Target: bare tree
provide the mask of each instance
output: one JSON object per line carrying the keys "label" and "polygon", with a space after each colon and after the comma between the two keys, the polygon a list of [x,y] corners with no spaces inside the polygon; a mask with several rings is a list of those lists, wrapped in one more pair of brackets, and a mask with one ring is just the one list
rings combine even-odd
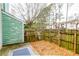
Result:
{"label": "bare tree", "polygon": [[16,4],[11,6],[14,8],[15,8],[15,10],[19,12],[19,13],[25,21],[26,23],[27,24],[32,23],[37,15],[38,15],[41,9],[44,8],[45,4],[44,3],[41,7],[40,5],[42,4],[38,3],[27,3],[23,4],[25,5],[25,8],[22,7],[24,6],[20,3]]}
{"label": "bare tree", "polygon": [[[48,18],[50,13],[52,5],[51,3],[50,5],[49,5],[41,10],[37,16],[34,21],[37,23],[35,23],[31,26],[36,26],[37,29],[40,29],[38,28],[42,29],[46,28],[46,24],[45,23],[47,19],[47,16]],[[50,19],[48,19],[48,20],[49,20]]]}

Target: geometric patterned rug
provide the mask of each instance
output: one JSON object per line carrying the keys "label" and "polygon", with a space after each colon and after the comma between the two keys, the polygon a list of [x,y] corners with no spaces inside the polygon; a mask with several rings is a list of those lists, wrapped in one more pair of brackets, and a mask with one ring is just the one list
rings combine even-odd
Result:
{"label": "geometric patterned rug", "polygon": [[27,47],[20,47],[22,48],[18,48],[11,51],[9,55],[14,56],[27,56],[36,55],[36,53],[31,49],[33,48]]}
{"label": "geometric patterned rug", "polygon": [[29,48],[24,48],[20,49],[13,51],[13,56],[30,56],[31,54],[28,49]]}

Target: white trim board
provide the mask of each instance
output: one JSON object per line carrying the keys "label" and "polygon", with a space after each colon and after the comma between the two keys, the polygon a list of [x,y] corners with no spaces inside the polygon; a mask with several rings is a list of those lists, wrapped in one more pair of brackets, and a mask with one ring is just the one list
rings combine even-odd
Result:
{"label": "white trim board", "polygon": [[1,9],[1,3],[0,5],[0,50],[2,47],[2,20]]}

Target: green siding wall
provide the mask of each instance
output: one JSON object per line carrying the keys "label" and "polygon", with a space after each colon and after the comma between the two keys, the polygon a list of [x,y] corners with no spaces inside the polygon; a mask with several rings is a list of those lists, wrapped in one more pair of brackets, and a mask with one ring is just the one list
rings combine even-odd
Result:
{"label": "green siding wall", "polygon": [[24,38],[23,40],[24,34],[23,36],[24,32],[23,31],[24,27],[23,29],[23,23],[16,19],[14,18],[16,17],[14,17],[9,14],[5,12],[2,12],[2,26],[3,32],[2,30],[3,35],[2,33],[3,38],[2,36],[3,40],[3,45],[12,44],[17,43],[24,42]]}

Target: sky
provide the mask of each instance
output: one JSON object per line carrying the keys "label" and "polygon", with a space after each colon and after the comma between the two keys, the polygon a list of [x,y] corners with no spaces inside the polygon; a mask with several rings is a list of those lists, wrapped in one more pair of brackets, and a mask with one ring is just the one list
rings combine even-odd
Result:
{"label": "sky", "polygon": [[[69,20],[73,20],[77,14],[78,16],[79,14],[79,4],[75,3],[77,4],[74,4],[70,7],[68,9],[68,18]],[[64,9],[65,11],[66,9],[67,8],[63,7],[64,10],[63,11],[62,13],[65,14],[65,13]],[[75,14],[76,14],[76,15],[75,16]],[[72,19],[69,19],[70,18]]]}

